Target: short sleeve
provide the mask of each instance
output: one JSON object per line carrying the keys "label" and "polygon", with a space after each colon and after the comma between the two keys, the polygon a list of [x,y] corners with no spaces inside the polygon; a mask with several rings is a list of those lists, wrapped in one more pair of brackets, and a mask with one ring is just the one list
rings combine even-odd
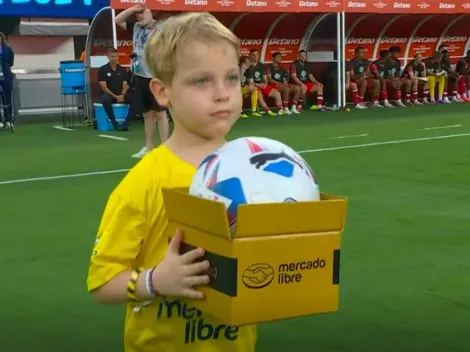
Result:
{"label": "short sleeve", "polygon": [[106,77],[106,73],[104,67],[105,66],[103,66],[99,68],[98,75],[98,82],[107,81]]}
{"label": "short sleeve", "polygon": [[104,211],[96,239],[91,257],[87,282],[88,290],[91,291],[102,286],[108,282],[119,273],[128,270],[135,269],[137,261],[146,232],[148,223],[144,204],[146,196],[137,174],[131,171],[110,196]]}

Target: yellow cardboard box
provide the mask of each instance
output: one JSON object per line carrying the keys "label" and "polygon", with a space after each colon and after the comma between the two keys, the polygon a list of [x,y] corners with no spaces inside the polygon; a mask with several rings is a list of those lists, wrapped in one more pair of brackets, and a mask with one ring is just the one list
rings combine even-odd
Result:
{"label": "yellow cardboard box", "polygon": [[178,227],[184,231],[183,253],[198,246],[206,250],[205,258],[211,262],[211,283],[202,289],[207,299],[200,301],[191,301],[192,305],[224,324],[235,326],[337,311],[339,303],[339,275],[340,241],[346,218],[347,198],[322,194],[322,200],[318,202],[244,205],[239,206],[235,235],[230,234],[225,204],[188,195],[186,189],[164,189],[163,194],[169,222],[168,235],[172,237]]}

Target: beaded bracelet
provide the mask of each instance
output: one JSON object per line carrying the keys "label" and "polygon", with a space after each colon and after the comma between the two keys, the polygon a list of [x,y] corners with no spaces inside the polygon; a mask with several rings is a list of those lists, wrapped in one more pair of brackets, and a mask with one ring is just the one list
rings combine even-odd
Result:
{"label": "beaded bracelet", "polygon": [[146,274],[146,287],[148,295],[152,297],[156,297],[158,294],[158,293],[155,288],[153,282],[153,273],[155,269],[155,267],[149,269]]}
{"label": "beaded bracelet", "polygon": [[138,269],[133,271],[132,272],[127,287],[127,293],[129,300],[134,302],[137,301],[136,293],[137,289],[137,281],[142,270]]}

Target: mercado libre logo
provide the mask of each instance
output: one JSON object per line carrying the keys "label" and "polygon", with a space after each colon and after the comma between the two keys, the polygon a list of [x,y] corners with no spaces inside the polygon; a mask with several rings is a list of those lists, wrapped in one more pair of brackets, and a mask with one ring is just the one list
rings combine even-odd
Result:
{"label": "mercado libre logo", "polygon": [[[267,287],[273,282],[275,282],[279,285],[294,284],[302,282],[306,271],[325,269],[327,263],[323,258],[318,257],[312,260],[308,260],[297,262],[282,263],[278,265],[277,272],[270,264],[264,263],[258,263],[250,265],[243,273],[242,278],[243,283],[247,288],[254,289],[261,289]],[[278,280],[274,281],[275,277]]]}

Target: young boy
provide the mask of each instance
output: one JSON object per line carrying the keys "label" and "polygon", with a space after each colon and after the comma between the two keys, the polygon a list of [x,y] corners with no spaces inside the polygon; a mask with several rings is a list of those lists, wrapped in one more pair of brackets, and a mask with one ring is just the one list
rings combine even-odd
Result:
{"label": "young boy", "polygon": [[225,143],[225,137],[237,119],[242,107],[242,97],[240,93],[240,71],[238,67],[239,40],[209,13],[187,13],[167,19],[162,25],[161,31],[153,33],[146,46],[146,59],[153,78],[150,84],[151,91],[160,105],[170,109],[174,122],[174,132],[164,144],[146,155],[128,174],[112,193],[104,213],[91,259],[88,280],[88,290],[102,304],[127,304],[124,343],[126,352],[183,352],[187,351],[254,352],[256,340],[256,326],[235,327],[223,325],[194,308],[185,299],[204,299],[197,287],[209,283],[208,261],[196,262],[205,252],[198,248],[180,256],[179,249],[183,234],[177,232],[169,244],[166,234],[167,220],[161,191],[162,187],[188,187],[197,167],[206,155],[214,152]]}

